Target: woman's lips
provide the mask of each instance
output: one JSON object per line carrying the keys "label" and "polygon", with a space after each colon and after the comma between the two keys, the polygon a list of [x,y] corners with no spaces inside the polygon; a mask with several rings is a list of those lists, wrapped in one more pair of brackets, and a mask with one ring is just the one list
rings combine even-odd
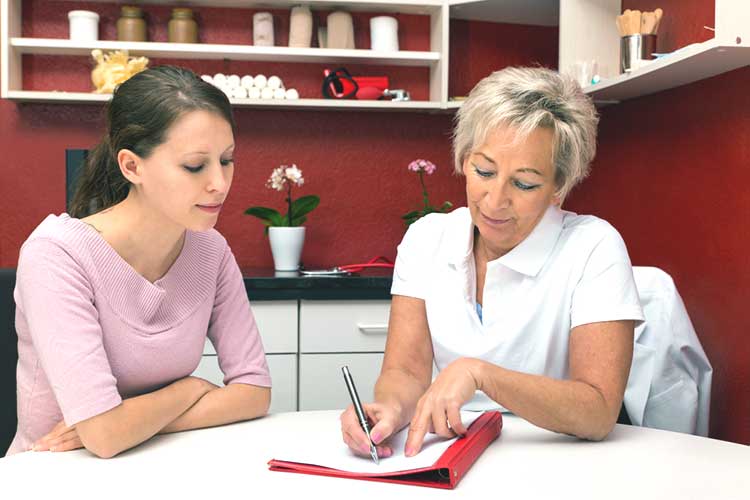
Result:
{"label": "woman's lips", "polygon": [[512,220],[511,218],[499,219],[495,219],[488,217],[482,213],[480,211],[480,214],[483,220],[487,223],[494,226],[501,226],[511,221]]}
{"label": "woman's lips", "polygon": [[218,213],[221,209],[223,205],[224,204],[212,204],[208,205],[196,205],[202,210],[211,213]]}

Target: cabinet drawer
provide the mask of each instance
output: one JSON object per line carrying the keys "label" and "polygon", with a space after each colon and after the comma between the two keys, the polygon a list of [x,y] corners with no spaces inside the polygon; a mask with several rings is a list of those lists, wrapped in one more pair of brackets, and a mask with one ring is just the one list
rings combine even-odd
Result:
{"label": "cabinet drawer", "polygon": [[308,353],[339,352],[384,352],[390,308],[390,301],[361,300],[363,301],[301,301],[300,310],[300,342],[301,352]]}
{"label": "cabinet drawer", "polygon": [[[274,354],[266,356],[272,381],[272,399],[269,412],[273,413],[277,412],[296,411],[297,407],[297,363],[295,354]],[[207,380],[222,387],[224,376],[219,367],[217,355],[204,355],[193,375]]]}
{"label": "cabinet drawer", "polygon": [[[261,336],[266,354],[287,353],[297,353],[297,348],[298,308],[297,301],[258,301],[250,304]],[[203,354],[216,354],[213,346],[207,338]]]}
{"label": "cabinet drawer", "polygon": [[341,367],[347,365],[353,377],[358,394],[363,403],[373,401],[374,395],[374,386],[379,375],[383,359],[383,353],[357,353],[353,354],[304,354],[300,356],[300,383],[299,406],[300,410],[320,410],[343,409],[352,403],[344,381]]}

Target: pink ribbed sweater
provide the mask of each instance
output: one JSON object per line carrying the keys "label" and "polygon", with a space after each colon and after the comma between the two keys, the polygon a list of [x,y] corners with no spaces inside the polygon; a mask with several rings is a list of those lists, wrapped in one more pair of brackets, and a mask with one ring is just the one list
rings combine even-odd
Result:
{"label": "pink ribbed sweater", "polygon": [[71,425],[111,409],[127,398],[153,391],[192,373],[201,359],[206,335],[216,348],[225,384],[242,383],[269,387],[271,383],[262,345],[237,263],[225,240],[217,231],[195,232],[187,231],[182,251],[165,276],[153,283],[140,276],[91,226],[63,214],[48,216],[34,231],[21,248],[15,293],[19,357],[17,372],[18,428],[8,454],[25,450],[62,420]]}

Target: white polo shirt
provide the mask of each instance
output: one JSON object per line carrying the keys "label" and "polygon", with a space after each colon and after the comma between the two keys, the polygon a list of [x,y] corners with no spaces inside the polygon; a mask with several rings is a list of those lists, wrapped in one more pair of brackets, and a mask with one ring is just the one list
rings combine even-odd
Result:
{"label": "white polo shirt", "polygon": [[[619,320],[644,320],[626,247],[619,233],[608,222],[593,216],[582,216],[551,206],[528,237],[507,254],[487,264],[481,321],[476,309],[476,268],[473,254],[474,228],[468,208],[462,207],[448,214],[430,214],[411,225],[399,246],[391,293],[423,299],[425,303],[436,367],[441,370],[460,357],[478,358],[517,371],[563,379],[569,375],[568,343],[571,329],[583,324]],[[479,392],[465,409],[498,408],[498,404]]]}

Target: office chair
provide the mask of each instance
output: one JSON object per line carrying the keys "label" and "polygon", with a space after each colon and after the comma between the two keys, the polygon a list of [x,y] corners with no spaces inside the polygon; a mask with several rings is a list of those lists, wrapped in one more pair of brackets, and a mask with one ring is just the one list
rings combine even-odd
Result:
{"label": "office chair", "polygon": [[633,272],[645,319],[635,330],[633,361],[625,393],[624,404],[628,415],[634,425],[707,436],[708,432],[712,373],[712,368],[695,331],[673,280],[666,272],[654,267],[634,267]]}
{"label": "office chair", "polygon": [[17,344],[17,339],[14,322],[15,306],[13,295],[16,279],[16,269],[0,269],[0,457],[4,456],[15,434],[17,425],[16,402],[16,369],[18,357]]}

